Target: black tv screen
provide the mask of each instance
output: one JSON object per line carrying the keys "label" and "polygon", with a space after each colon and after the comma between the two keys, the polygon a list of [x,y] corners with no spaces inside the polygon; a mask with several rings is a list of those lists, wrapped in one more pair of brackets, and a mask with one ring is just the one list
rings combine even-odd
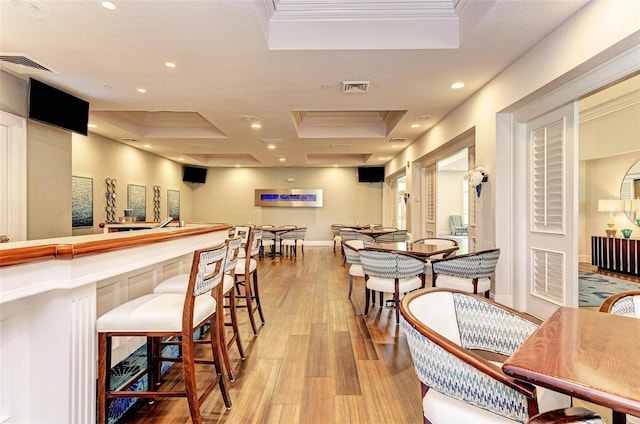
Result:
{"label": "black tv screen", "polygon": [[358,182],[363,183],[367,183],[384,182],[384,167],[358,167]]}
{"label": "black tv screen", "polygon": [[88,132],[87,128],[89,112],[89,102],[84,100],[30,77],[29,84],[28,117],[33,120],[50,125],[81,134],[86,136]]}
{"label": "black tv screen", "polygon": [[205,183],[206,180],[207,168],[196,167],[188,166],[184,166],[183,175],[183,181],[186,182],[201,183]]}

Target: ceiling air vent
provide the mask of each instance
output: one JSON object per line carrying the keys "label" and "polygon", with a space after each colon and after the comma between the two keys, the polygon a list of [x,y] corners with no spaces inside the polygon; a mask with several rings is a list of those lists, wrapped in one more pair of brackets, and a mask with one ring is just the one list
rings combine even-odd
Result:
{"label": "ceiling air vent", "polygon": [[331,144],[330,147],[331,150],[348,150],[351,148],[351,144]]}
{"label": "ceiling air vent", "polygon": [[406,142],[407,139],[405,138],[392,138],[388,141],[391,143],[402,143]]}
{"label": "ceiling air vent", "polygon": [[356,93],[366,93],[368,89],[369,85],[369,81],[343,81],[343,93],[349,93],[347,94]]}
{"label": "ceiling air vent", "polygon": [[22,74],[28,74],[38,72],[58,73],[58,72],[49,67],[46,66],[23,54],[0,53],[0,65],[4,68]]}

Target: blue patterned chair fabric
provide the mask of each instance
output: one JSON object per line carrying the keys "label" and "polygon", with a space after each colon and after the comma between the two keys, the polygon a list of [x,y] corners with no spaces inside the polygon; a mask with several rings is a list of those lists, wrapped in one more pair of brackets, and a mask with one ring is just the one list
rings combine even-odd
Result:
{"label": "blue patterned chair fabric", "polygon": [[299,245],[302,249],[302,253],[304,256],[304,239],[306,235],[306,228],[301,227],[294,229],[281,233],[280,235],[281,251],[283,245],[290,247],[293,251],[295,256],[297,256],[297,249]]}
{"label": "blue patterned chair fabric", "polygon": [[406,293],[414,290],[418,288],[424,287],[424,262],[420,259],[414,257],[410,255],[380,249],[373,247],[366,247],[358,251],[365,276],[366,297],[365,310],[365,315],[368,314],[370,297],[370,290],[393,293],[395,306],[396,324],[400,324],[399,315],[399,303],[400,293]]}
{"label": "blue patterned chair fabric", "polygon": [[631,291],[621,292],[607,298],[600,307],[600,311],[613,314],[618,315],[636,318],[640,318],[640,290],[633,290]]}
{"label": "blue patterned chair fabric", "polygon": [[340,233],[341,237],[343,241],[357,239],[363,240],[371,242],[374,242],[375,240],[372,236],[365,234],[359,232],[354,230],[341,230]]}
{"label": "blue patterned chair fabric", "polygon": [[346,262],[350,265],[349,270],[349,290],[348,297],[351,298],[353,283],[353,277],[355,276],[364,277],[364,273],[360,259],[359,250],[365,247],[363,240],[350,240],[341,242],[343,251],[345,256]]}
{"label": "blue patterned chair fabric", "polygon": [[[427,415],[445,414],[455,422],[460,422],[462,411],[450,410],[438,411],[438,405],[430,405],[428,397],[430,390],[462,402],[469,407],[464,416],[467,423],[476,407],[504,417],[495,417],[495,422],[503,422],[504,418],[524,424],[532,416],[539,412],[536,390],[531,385],[516,380],[504,374],[499,366],[481,357],[468,349],[479,349],[507,356],[513,353],[520,345],[540,324],[516,311],[483,298],[460,291],[447,289],[432,288],[418,291],[405,296],[401,304],[401,325],[405,333],[417,375],[423,386],[425,422],[434,422]],[[568,402],[553,408],[569,406]],[[478,410],[482,415],[487,412]]]}
{"label": "blue patterned chair fabric", "polygon": [[[463,290],[476,294],[480,291],[484,291],[487,298],[489,297],[490,282],[500,255],[500,249],[492,249],[461,255],[449,256],[445,258],[431,260],[432,274],[432,287],[447,287],[447,283],[455,284],[452,288],[461,289],[460,284],[464,284],[463,280],[468,279],[470,284],[469,288]],[[454,278],[442,278],[440,283],[437,282],[439,275],[450,276]]]}

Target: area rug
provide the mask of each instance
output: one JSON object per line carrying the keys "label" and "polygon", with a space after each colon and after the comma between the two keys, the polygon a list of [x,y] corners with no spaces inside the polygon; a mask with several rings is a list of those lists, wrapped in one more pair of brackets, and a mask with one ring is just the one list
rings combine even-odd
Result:
{"label": "area rug", "polygon": [[584,307],[599,307],[603,301],[612,295],[624,291],[640,289],[640,284],[626,281],[616,278],[590,272],[584,271],[579,271],[579,306]]}

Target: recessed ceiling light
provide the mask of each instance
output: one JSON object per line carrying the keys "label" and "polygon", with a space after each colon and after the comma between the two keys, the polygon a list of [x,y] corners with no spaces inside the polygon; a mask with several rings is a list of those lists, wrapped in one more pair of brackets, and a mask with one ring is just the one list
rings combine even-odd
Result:
{"label": "recessed ceiling light", "polygon": [[114,10],[116,9],[116,5],[114,3],[107,1],[103,1],[101,4],[103,8],[110,10]]}
{"label": "recessed ceiling light", "polygon": [[334,164],[333,167],[339,167],[339,165],[338,164]]}
{"label": "recessed ceiling light", "polygon": [[411,128],[419,128],[420,126],[420,124],[413,124],[412,123]]}
{"label": "recessed ceiling light", "polygon": [[146,89],[142,88],[138,88],[137,91],[140,93],[146,93]]}
{"label": "recessed ceiling light", "polygon": [[400,146],[393,144],[395,145],[390,146],[393,148],[397,148]]}
{"label": "recessed ceiling light", "polygon": [[280,157],[279,160],[281,162],[285,162],[286,160],[286,158],[282,157]]}
{"label": "recessed ceiling light", "polygon": [[250,121],[257,120],[258,118],[257,116],[251,115],[242,115],[241,114],[240,119],[246,121]]}
{"label": "recessed ceiling light", "polygon": [[176,66],[176,64],[171,62],[167,62],[165,63],[166,67],[173,68],[177,67]]}
{"label": "recessed ceiling light", "polygon": [[182,157],[181,157],[177,160],[182,161],[186,160]]}
{"label": "recessed ceiling light", "polygon": [[90,123],[86,126],[89,128],[97,128],[97,125],[95,124]]}
{"label": "recessed ceiling light", "polygon": [[242,166],[240,164],[236,164],[235,166],[236,168],[240,168]]}
{"label": "recessed ceiling light", "polygon": [[144,144],[143,147],[147,148],[151,148],[152,146],[149,144]]}
{"label": "recessed ceiling light", "polygon": [[378,160],[386,160],[386,158],[384,157],[379,157]]}
{"label": "recessed ceiling light", "polygon": [[457,82],[451,85],[452,90],[453,89],[459,89],[464,87],[464,83],[460,82]]}
{"label": "recessed ceiling light", "polygon": [[272,144],[271,144],[267,146],[267,148],[272,150],[276,149],[276,146]]}
{"label": "recessed ceiling light", "polygon": [[261,124],[257,123],[253,123],[252,125],[251,123],[251,127],[255,129],[257,129],[261,128]]}

